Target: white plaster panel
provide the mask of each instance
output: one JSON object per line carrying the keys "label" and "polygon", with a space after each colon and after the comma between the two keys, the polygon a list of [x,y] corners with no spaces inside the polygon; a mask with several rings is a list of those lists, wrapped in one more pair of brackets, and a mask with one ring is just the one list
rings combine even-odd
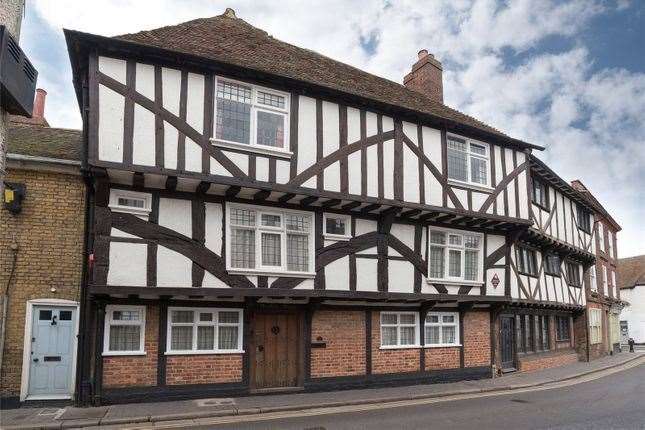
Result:
{"label": "white plaster panel", "polygon": [[464,208],[467,208],[467,191],[462,189],[451,187],[454,193],[457,197],[457,198],[460,202]]}
{"label": "white plaster panel", "polygon": [[373,220],[356,218],[355,236],[357,236],[371,232],[377,231],[377,222]]}
{"label": "white plaster panel", "polygon": [[420,197],[419,189],[420,185],[419,176],[419,161],[417,156],[404,143],[403,148],[403,172],[404,178],[403,191],[404,201],[418,203],[420,200],[419,195]]}
{"label": "white plaster panel", "polygon": [[[300,173],[309,167],[316,163],[316,103],[315,99],[309,97],[299,96],[298,129],[298,152],[297,161],[298,167],[297,171]],[[313,188],[316,187],[315,180]]]}
{"label": "white plaster panel", "polygon": [[200,172],[202,171],[202,148],[196,143],[192,140],[186,137],[185,142],[185,168],[187,171]]}
{"label": "white plaster panel", "polygon": [[151,100],[155,100],[155,85],[154,66],[148,64],[136,63],[135,85],[136,91],[140,93],[146,97]]}
{"label": "white plaster panel", "polygon": [[124,97],[103,85],[99,85],[99,109],[98,144],[98,158],[104,161],[123,162],[123,144],[124,138],[123,134],[124,112],[124,107],[125,101]]}
{"label": "white plaster panel", "polygon": [[373,112],[367,111],[366,112],[366,133],[367,137],[373,136],[374,135],[378,133],[377,114]]}
{"label": "white plaster panel", "polygon": [[243,173],[248,174],[248,170],[249,156],[241,153],[229,151],[222,151],[224,155],[230,159]]}
{"label": "white plaster panel", "polygon": [[373,255],[377,255],[377,248],[376,246],[374,247],[368,248],[357,252],[357,254]]}
{"label": "white plaster panel", "polygon": [[442,206],[443,204],[443,187],[428,168],[425,168],[424,173],[426,199],[425,203],[429,205]]}
{"label": "white plaster panel", "polygon": [[410,263],[406,261],[390,260],[388,263],[388,292],[414,293],[414,266]]}
{"label": "white plaster panel", "polygon": [[212,157],[210,157],[210,170],[211,174],[216,175],[227,176],[231,177],[233,175],[216,160]]}
{"label": "white plaster panel", "polygon": [[303,188],[310,188],[315,189],[317,186],[317,177],[315,176],[305,181],[302,185]]}
{"label": "white plaster panel", "polygon": [[328,264],[325,268],[325,288],[328,290],[349,290],[349,257],[343,257]]}
{"label": "white plaster panel", "polygon": [[187,88],[187,103],[186,120],[188,124],[201,134],[203,131],[204,101],[204,76],[199,74],[188,73]]}
{"label": "white plaster panel", "polygon": [[340,138],[339,129],[339,108],[337,104],[325,101],[322,102],[323,124],[323,158],[338,150]]}
{"label": "white plaster panel", "polygon": [[373,145],[368,147],[366,151],[366,157],[367,161],[366,166],[367,170],[366,174],[367,184],[367,196],[378,197],[378,145]]}
{"label": "white plaster panel", "polygon": [[136,103],[134,110],[133,141],[133,164],[138,165],[155,166],[155,118],[154,114]]}
{"label": "white plaster panel", "polygon": [[[324,169],[324,190],[338,192],[340,191],[340,161],[338,161],[333,163]],[[360,175],[359,177],[359,186],[360,184]],[[360,167],[359,170],[360,173]]]}
{"label": "white plaster panel", "polygon": [[391,229],[391,234],[402,242],[411,249],[414,250],[414,246],[415,226],[407,224],[393,223]]}
{"label": "white plaster panel", "polygon": [[205,245],[208,249],[221,256],[222,252],[223,213],[221,204],[206,202],[205,205]]}
{"label": "white plaster panel", "polygon": [[389,199],[393,199],[394,195],[393,193],[394,187],[394,149],[395,147],[394,140],[388,140],[383,143],[383,170],[384,192],[384,198]]}
{"label": "white plaster panel", "polygon": [[138,238],[138,236],[135,236],[131,234],[125,232],[116,228],[112,227],[110,232],[110,236],[114,237],[133,238]]}
{"label": "white plaster panel", "polygon": [[[472,192],[472,206],[473,210],[478,211],[482,206],[486,200],[489,196],[489,194],[477,192]],[[490,210],[492,211],[492,204],[489,209]]]}
{"label": "white plaster panel", "polygon": [[204,273],[204,277],[202,283],[202,287],[209,288],[228,288],[229,286],[218,278],[213,275],[210,272],[206,271]]}
{"label": "white plaster panel", "polygon": [[526,177],[527,179],[526,171],[523,171],[518,177],[519,197],[520,207],[519,205],[520,211],[520,217],[524,219],[529,219],[529,213],[528,206],[530,203],[527,192],[527,186]]}
{"label": "white plaster panel", "polygon": [[178,132],[176,128],[168,123],[169,122],[163,121],[164,131],[164,167],[170,169],[176,169],[177,167],[178,134]]}
{"label": "white plaster panel", "polygon": [[382,122],[383,132],[394,130],[394,122],[392,118],[391,117],[383,116],[382,118]]}
{"label": "white plaster panel", "polygon": [[181,82],[181,71],[164,67],[162,69],[162,91],[163,107],[175,115],[179,117]]}
{"label": "white plaster panel", "polygon": [[348,139],[348,144],[358,141],[360,138],[360,112],[357,108],[347,107],[347,117],[348,125],[347,123]]}
{"label": "white plaster panel", "polygon": [[263,181],[268,182],[269,178],[269,162],[268,158],[260,156],[256,156],[256,179],[259,181]]}
{"label": "white plaster panel", "polygon": [[301,289],[310,290],[314,289],[314,280],[312,279],[304,279],[299,285],[294,288],[297,289]]}
{"label": "white plaster panel", "polygon": [[356,287],[357,291],[378,291],[377,276],[377,260],[373,259],[357,258],[356,261],[357,283]]}
{"label": "white plaster panel", "polygon": [[157,255],[157,287],[188,287],[192,285],[192,261],[186,257],[174,251],[162,246],[158,246]]}
{"label": "white plaster panel", "polygon": [[191,201],[182,199],[160,198],[159,205],[159,217],[158,221],[159,225],[166,227],[176,232],[188,237],[192,237],[192,208]]}
{"label": "white plaster panel", "polygon": [[110,244],[109,259],[109,266],[107,280],[107,285],[130,286],[146,286],[147,264],[147,244],[139,244],[119,242],[113,242]]}
{"label": "white plaster panel", "polygon": [[125,85],[126,83],[126,62],[125,60],[101,56],[98,56],[98,65],[99,71]]}
{"label": "white plaster panel", "polygon": [[[349,194],[360,195],[361,193],[361,151],[356,151],[348,155],[348,190]],[[367,174],[369,183],[370,177],[373,177],[376,181],[377,176],[376,172],[372,172],[368,170]]]}
{"label": "white plaster panel", "polygon": [[290,179],[290,162],[286,161],[278,160],[276,162],[276,182],[282,184],[288,183]]}

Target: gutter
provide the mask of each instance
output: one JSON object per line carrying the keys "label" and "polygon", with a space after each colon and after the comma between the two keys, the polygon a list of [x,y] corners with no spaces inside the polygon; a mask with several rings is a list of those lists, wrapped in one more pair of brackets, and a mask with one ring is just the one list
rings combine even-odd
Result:
{"label": "gutter", "polygon": [[18,161],[43,163],[63,165],[72,166],[79,166],[81,165],[80,161],[48,157],[34,156],[20,154],[14,153],[7,153],[7,159]]}

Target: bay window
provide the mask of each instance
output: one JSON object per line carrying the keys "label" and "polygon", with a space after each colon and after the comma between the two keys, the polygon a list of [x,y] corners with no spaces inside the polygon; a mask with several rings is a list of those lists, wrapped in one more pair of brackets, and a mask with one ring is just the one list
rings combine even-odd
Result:
{"label": "bay window", "polygon": [[211,353],[242,352],[242,325],[243,321],[242,310],[237,309],[195,308],[185,308],[169,307],[168,315],[167,353],[171,354],[184,353]]}
{"label": "bay window", "polygon": [[271,90],[253,85],[218,78],[216,84],[216,99],[215,138],[217,144],[225,143],[251,148],[287,152],[289,109],[289,94]]}
{"label": "bay window", "polygon": [[425,346],[457,346],[460,344],[459,333],[459,314],[456,312],[428,312],[424,325],[425,335]]}
{"label": "bay window", "polygon": [[482,254],[483,238],[481,234],[436,228],[430,228],[430,237],[429,280],[436,280],[462,282],[481,282],[482,276]]}
{"label": "bay window", "polygon": [[105,311],[104,344],[103,355],[140,355],[145,354],[144,347],[145,319],[145,306],[121,306],[107,305]]}
{"label": "bay window", "polygon": [[380,319],[381,348],[412,347],[419,346],[417,338],[418,334],[418,312],[381,312]]}
{"label": "bay window", "polygon": [[265,272],[286,274],[313,275],[313,243],[313,219],[311,213],[280,210],[243,205],[228,205],[227,210],[227,235],[230,239],[227,243],[227,269],[231,271],[261,273]]}
{"label": "bay window", "polygon": [[488,174],[490,154],[488,145],[463,138],[449,135],[447,138],[447,148],[448,178],[452,180],[475,185],[489,187],[489,182]]}

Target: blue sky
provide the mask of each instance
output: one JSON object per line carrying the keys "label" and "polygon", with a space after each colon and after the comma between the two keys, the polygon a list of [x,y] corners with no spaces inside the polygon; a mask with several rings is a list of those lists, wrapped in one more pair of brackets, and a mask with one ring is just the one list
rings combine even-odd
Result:
{"label": "blue sky", "polygon": [[645,151],[645,2],[638,0],[509,0],[505,1],[489,0],[386,0],[306,2],[287,0],[281,2],[244,0],[233,2],[204,0],[27,0],[20,43],[39,69],[39,86],[48,90],[46,117],[53,126],[80,128],[80,116],[71,83],[71,73],[61,28],[70,28],[109,36],[174,24],[194,18],[221,14],[227,6],[234,7],[239,17],[285,41],[313,50],[400,83],[422,47],[428,49],[444,64],[444,91],[446,103],[516,137],[546,147],[538,156],[549,163],[565,180],[581,179],[622,225],[618,248],[621,257],[645,253]]}

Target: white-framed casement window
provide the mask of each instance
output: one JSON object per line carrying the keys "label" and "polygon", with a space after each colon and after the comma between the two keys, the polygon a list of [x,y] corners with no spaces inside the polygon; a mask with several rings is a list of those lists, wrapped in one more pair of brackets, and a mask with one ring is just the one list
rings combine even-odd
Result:
{"label": "white-framed casement window", "polygon": [[430,227],[430,236],[429,281],[444,281],[462,283],[482,283],[483,261],[482,257],[483,235],[476,233]]}
{"label": "white-framed casement window", "polygon": [[197,354],[220,353],[242,353],[243,313],[242,309],[216,308],[198,308],[168,307],[168,314],[166,354]]}
{"label": "white-framed casement window", "polygon": [[284,276],[314,276],[314,235],[313,214],[309,212],[296,211],[246,205],[228,204],[226,217],[227,235],[227,268],[230,272],[251,273],[278,273]]}
{"label": "white-framed casement window", "polygon": [[152,201],[152,195],[148,193],[137,192],[128,190],[115,189],[111,189],[110,192],[109,208],[115,212],[130,213],[147,220],[151,211]]}
{"label": "white-framed casement window", "polygon": [[597,344],[602,342],[602,310],[593,308],[589,310],[589,317],[590,339],[590,344]]}
{"label": "white-framed casement window", "polygon": [[594,264],[590,269],[590,285],[591,291],[597,292],[598,290],[597,280],[596,267]]}
{"label": "white-framed casement window", "polygon": [[105,310],[104,341],[103,356],[115,355],[144,355],[145,325],[145,306],[115,305],[107,305]]}
{"label": "white-framed casement window", "polygon": [[489,174],[490,148],[488,144],[452,135],[447,135],[447,151],[448,177],[450,180],[478,186],[489,187]]}
{"label": "white-framed casement window", "polygon": [[616,292],[618,291],[616,283],[616,274],[615,270],[612,270],[611,273],[611,286],[614,292]]}
{"label": "white-framed casement window", "polygon": [[325,213],[323,218],[324,228],[324,237],[333,240],[349,240],[351,237],[351,217],[347,215],[342,215],[327,213]]}
{"label": "white-framed casement window", "polygon": [[607,267],[603,265],[602,268],[602,274],[603,290],[605,295],[609,295],[608,286],[608,278]]}
{"label": "white-framed casement window", "polygon": [[274,153],[278,155],[291,155],[288,149],[289,135],[289,111],[290,95],[287,93],[233,80],[218,77],[216,81],[215,100],[215,120],[214,141],[217,146],[229,146],[248,149],[263,153]]}
{"label": "white-framed casement window", "polygon": [[380,317],[381,348],[386,349],[393,348],[419,347],[418,335],[419,327],[419,316],[418,312],[381,312]]}
{"label": "white-framed casement window", "polygon": [[459,312],[428,312],[424,325],[425,335],[425,347],[460,346],[459,331]]}
{"label": "white-framed casement window", "polygon": [[600,251],[606,252],[605,251],[605,242],[602,222],[598,222],[598,242]]}

